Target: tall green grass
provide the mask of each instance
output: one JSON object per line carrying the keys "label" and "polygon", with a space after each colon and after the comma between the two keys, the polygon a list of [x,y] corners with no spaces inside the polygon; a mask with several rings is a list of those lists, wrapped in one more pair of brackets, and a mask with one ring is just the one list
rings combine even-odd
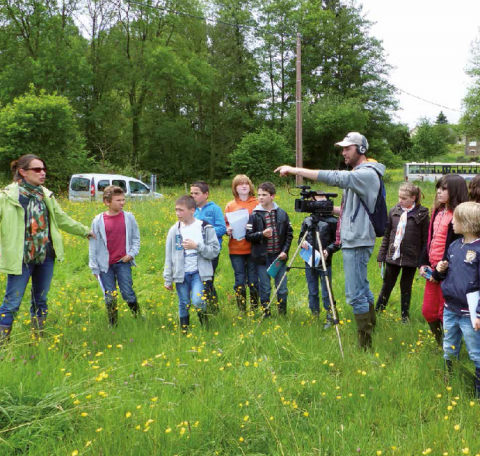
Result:
{"label": "tall green grass", "polygon": [[[141,228],[142,246],[133,280],[145,320],[135,320],[122,302],[118,328],[109,330],[100,290],[87,265],[87,242],[65,234],[66,260],[57,265],[49,298],[50,312],[45,339],[32,344],[29,321],[27,292],[15,325],[10,345],[0,352],[0,454],[66,455],[248,455],[451,455],[480,453],[480,409],[472,394],[472,366],[464,350],[449,385],[445,384],[442,355],[429,333],[420,311],[424,285],[422,277],[414,282],[411,324],[400,323],[399,290],[393,292],[386,314],[380,316],[371,353],[356,348],[356,328],[351,310],[345,303],[344,282],[341,254],[334,255],[333,288],[341,316],[340,334],[346,357],[342,359],[335,330],[323,331],[323,315],[319,322],[309,316],[306,281],[301,270],[292,270],[288,276],[289,291],[288,316],[260,321],[258,314],[239,315],[234,302],[233,277],[225,241],[216,280],[222,313],[210,319],[209,329],[201,328],[195,315],[188,336],[182,336],[177,327],[177,295],[164,289],[162,276],[165,236],[174,221],[174,200],[184,189],[164,189],[166,201],[139,203],[126,209],[134,212]],[[70,215],[88,225],[103,206],[96,204],[74,204],[62,200],[62,206]],[[292,212],[294,197],[281,188],[276,202],[290,213],[297,236],[303,215]],[[369,276],[374,294],[378,294],[382,282],[374,256],[370,262]],[[389,207],[395,204],[401,173],[394,173],[387,187]],[[214,188],[210,196],[222,207],[232,198],[228,188]],[[434,185],[422,184],[427,206],[433,201]],[[0,289],[3,293],[7,277],[0,276]]]}

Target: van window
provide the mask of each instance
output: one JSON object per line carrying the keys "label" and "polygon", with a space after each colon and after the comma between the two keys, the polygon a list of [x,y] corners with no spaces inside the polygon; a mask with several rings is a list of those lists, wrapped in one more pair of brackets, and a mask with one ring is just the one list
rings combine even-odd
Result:
{"label": "van window", "polygon": [[133,194],[149,194],[150,192],[149,188],[147,187],[143,184],[139,182],[134,181],[130,181],[129,183],[130,189],[130,193]]}
{"label": "van window", "polygon": [[126,182],[122,180],[112,180],[112,185],[114,185],[120,187],[125,191],[123,192],[127,192]]}
{"label": "van window", "polygon": [[89,191],[90,189],[90,180],[86,178],[85,178],[76,177],[72,179],[71,184],[71,190],[74,191]]}
{"label": "van window", "polygon": [[102,180],[98,182],[98,187],[97,185],[98,191],[103,192],[107,186],[111,185],[110,184],[109,180]]}

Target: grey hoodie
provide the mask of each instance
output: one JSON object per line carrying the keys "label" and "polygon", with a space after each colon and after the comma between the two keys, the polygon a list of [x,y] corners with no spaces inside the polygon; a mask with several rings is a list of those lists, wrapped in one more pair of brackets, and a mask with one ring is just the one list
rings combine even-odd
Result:
{"label": "grey hoodie", "polygon": [[[383,164],[372,162],[363,162],[356,167],[351,171],[319,171],[317,181],[328,183],[326,184],[344,189],[343,200],[343,208],[341,222],[341,236],[342,248],[351,248],[375,245],[376,235],[367,213],[361,204],[359,197],[364,201],[371,213],[374,210],[380,186],[380,181],[377,173],[374,168],[383,176],[386,168]],[[359,205],[361,206],[354,222],[352,222],[353,216]]]}
{"label": "grey hoodie", "polygon": [[[180,244],[181,237],[180,228],[180,223],[178,222],[171,227],[167,235],[164,272],[165,285],[170,286],[173,282],[182,283],[185,277],[184,264],[184,251]],[[198,254],[198,271],[202,281],[212,280],[213,274],[212,260],[216,258],[220,252],[220,247],[214,227],[209,224],[202,225],[202,232],[203,242],[199,243],[197,248]]]}
{"label": "grey hoodie", "polygon": [[[89,265],[93,274],[97,275],[101,272],[107,273],[109,266],[109,254],[107,246],[107,239],[103,213],[96,215],[92,223],[92,231],[98,239],[91,238],[89,242]],[[132,213],[124,211],[126,231],[126,254],[133,257],[132,264],[136,267],[135,258],[139,254],[140,247],[140,235],[138,226]]]}

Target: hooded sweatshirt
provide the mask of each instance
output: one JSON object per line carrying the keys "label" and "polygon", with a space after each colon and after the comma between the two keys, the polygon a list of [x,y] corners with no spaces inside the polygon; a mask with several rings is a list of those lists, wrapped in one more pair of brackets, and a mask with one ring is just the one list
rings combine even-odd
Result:
{"label": "hooded sweatshirt", "polygon": [[[386,168],[383,164],[371,162],[363,162],[356,167],[351,171],[326,171],[322,170],[318,172],[317,180],[326,184],[344,189],[342,201],[341,235],[342,248],[370,247],[375,245],[376,237],[375,232],[368,215],[361,204],[360,198],[364,201],[371,214],[374,210],[380,186],[380,180],[378,175],[374,168],[383,176]],[[354,221],[353,218],[359,204],[361,207]]]}
{"label": "hooded sweatshirt", "polygon": [[194,214],[194,217],[199,220],[205,221],[212,225],[216,233],[218,241],[220,246],[220,251],[222,246],[222,238],[226,233],[226,226],[224,217],[221,209],[215,202],[209,201],[201,208],[197,207]]}
{"label": "hooded sweatshirt", "polygon": [[[240,200],[242,199],[237,198],[226,205],[225,210],[225,214],[237,211],[241,209],[247,209],[250,215],[251,214],[259,202],[255,196],[251,196],[245,201]],[[247,255],[251,253],[251,243],[246,240],[247,239],[237,240],[230,237],[229,244],[229,253],[233,255]],[[228,221],[225,216],[225,220],[228,228]]]}

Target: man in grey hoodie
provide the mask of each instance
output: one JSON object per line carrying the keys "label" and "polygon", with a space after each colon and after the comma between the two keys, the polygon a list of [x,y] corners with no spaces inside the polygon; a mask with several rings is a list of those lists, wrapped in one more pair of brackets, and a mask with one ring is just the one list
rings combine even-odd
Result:
{"label": "man in grey hoodie", "polygon": [[370,289],[367,277],[367,268],[369,259],[373,252],[376,236],[368,214],[361,203],[360,198],[364,201],[370,212],[374,210],[380,186],[380,176],[384,175],[385,165],[367,160],[368,142],[364,136],[357,132],[351,132],[340,142],[334,144],[342,149],[342,153],[346,165],[352,167],[352,171],[341,171],[311,170],[283,165],[275,170],[280,176],[297,175],[344,189],[340,214],[340,230],[339,235],[342,246],[345,280],[345,291],[347,302],[352,306],[357,325],[360,346],[365,349],[371,347],[373,330],[376,323],[374,307],[374,296]]}

